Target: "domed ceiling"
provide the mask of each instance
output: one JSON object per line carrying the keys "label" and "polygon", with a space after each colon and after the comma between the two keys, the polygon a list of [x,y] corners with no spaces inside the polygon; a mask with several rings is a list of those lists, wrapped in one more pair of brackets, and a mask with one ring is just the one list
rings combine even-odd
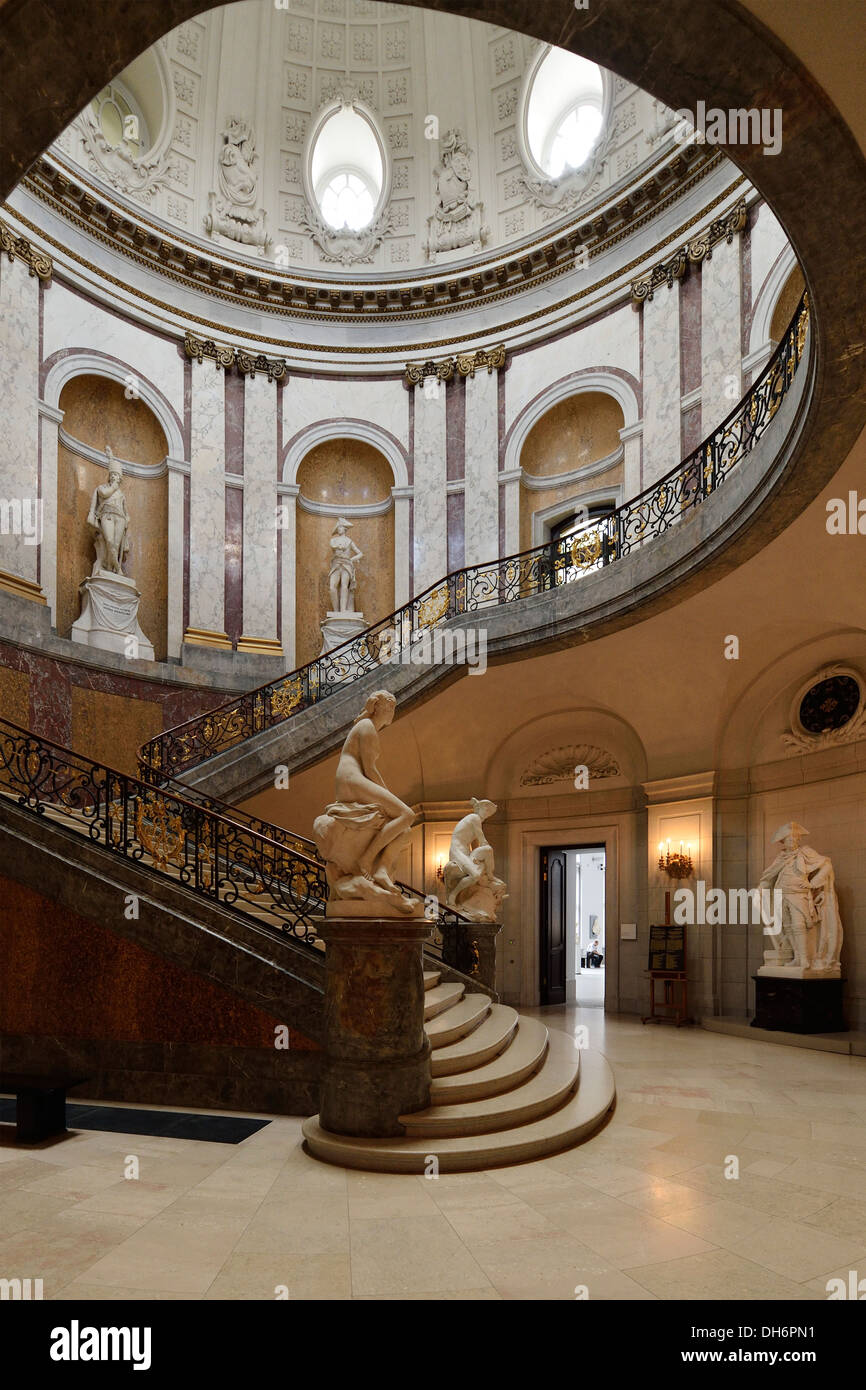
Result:
{"label": "domed ceiling", "polygon": [[264,266],[380,279],[483,259],[575,222],[676,153],[674,114],[633,85],[582,60],[505,29],[430,11],[371,0],[245,0],[204,13],[174,30],[122,72],[58,139],[48,155],[112,202],[208,251]]}

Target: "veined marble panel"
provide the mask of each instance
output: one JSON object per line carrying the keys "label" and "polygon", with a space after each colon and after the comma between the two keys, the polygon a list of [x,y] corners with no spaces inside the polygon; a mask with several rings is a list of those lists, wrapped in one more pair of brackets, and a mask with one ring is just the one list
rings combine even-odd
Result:
{"label": "veined marble panel", "polygon": [[189,627],[220,633],[224,631],[225,579],[225,374],[206,361],[203,365],[193,364],[191,384],[191,450],[189,580],[190,590]]}
{"label": "veined marble panel", "polygon": [[736,235],[731,244],[720,242],[702,266],[701,349],[702,376],[701,387],[701,433],[704,438],[712,432],[732,410],[742,395],[741,303],[742,289],[740,236]]}
{"label": "veined marble panel", "polygon": [[23,261],[4,259],[0,271],[0,377],[3,383],[3,425],[0,436],[0,569],[32,582],[36,582],[38,547],[41,537],[41,514],[38,471],[38,311],[39,281]]}
{"label": "veined marble panel", "polygon": [[594,322],[526,352],[517,353],[510,359],[506,379],[506,429],[510,427],[529,402],[554,382],[572,373],[589,368],[611,366],[628,372],[637,380],[640,374],[639,318],[630,303]]}
{"label": "veined marble panel", "polygon": [[[499,547],[498,408],[497,395],[498,373],[481,370],[475,377],[466,378],[464,523],[465,565],[472,565],[491,561],[497,558]],[[417,425],[417,409],[424,409],[420,401],[416,408],[416,429]]]}
{"label": "veined marble panel", "polygon": [[366,421],[393,434],[404,448],[408,447],[409,397],[400,378],[368,381],[362,378],[346,379],[331,377],[293,376],[284,394],[283,440],[289,442],[301,430],[320,421],[333,420],[333,437],[340,437],[340,418]]}
{"label": "veined marble panel", "polygon": [[154,385],[183,419],[183,365],[175,348],[162,339],[111,313],[55,281],[45,296],[43,331],[43,360],[62,350],[79,349],[107,354],[127,365],[132,373],[138,372]]}
{"label": "veined marble panel", "polygon": [[277,403],[278,394],[276,384],[268,382],[265,375],[245,378],[244,443],[243,576],[243,634],[248,637],[276,639],[277,596],[276,585],[276,551]]}
{"label": "veined marble panel", "polygon": [[425,395],[423,384],[415,387],[414,488],[414,592],[419,593],[447,573],[446,438],[446,388],[442,385],[437,395]]}
{"label": "veined marble panel", "polygon": [[675,280],[671,287],[662,286],[656,291],[652,300],[644,303],[643,397],[644,403],[643,460],[643,486],[648,486],[674,468],[681,459],[681,413],[679,323],[679,283]]}
{"label": "veined marble panel", "polygon": [[768,205],[762,204],[755,213],[749,234],[751,250],[751,281],[752,303],[754,305],[771,270],[780,253],[787,244],[787,238],[781,225]]}

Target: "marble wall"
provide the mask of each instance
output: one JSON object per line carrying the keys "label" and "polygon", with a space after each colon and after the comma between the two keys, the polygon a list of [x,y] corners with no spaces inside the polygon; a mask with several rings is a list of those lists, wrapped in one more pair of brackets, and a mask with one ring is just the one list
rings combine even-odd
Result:
{"label": "marble wall", "polygon": [[22,261],[4,257],[0,266],[0,379],[3,383],[3,425],[0,431],[0,547],[0,571],[18,576],[35,585],[38,579],[39,544],[41,540],[38,420],[35,404],[38,394],[39,348],[37,330],[39,316],[40,282]]}
{"label": "marble wall", "polygon": [[[154,477],[124,475],[123,488],[130,514],[129,554],[124,568],[141,592],[140,625],[154,646],[156,660],[166,659],[168,585],[167,558],[167,476],[156,476],[168,449],[161,426],[142,400],[126,399],[123,385],[103,377],[84,375],[69,381],[60,395],[64,433],[72,439],[102,453],[108,443],[117,458],[154,469]],[[107,470],[61,443],[57,454],[57,513],[58,517],[56,630],[65,637],[80,613],[79,585],[92,570],[95,554],[86,521],[94,488],[107,480]]]}
{"label": "marble wall", "polygon": [[203,632],[228,642],[225,632],[225,380],[223,372],[206,361],[201,365],[193,363],[191,393],[191,455],[189,547],[189,627],[195,635]]}
{"label": "marble wall", "polygon": [[731,244],[721,241],[702,264],[701,279],[702,303],[701,312],[701,435],[706,439],[734,408],[742,395],[742,347],[741,306],[742,296],[740,235],[736,234]]}
{"label": "marble wall", "polygon": [[644,406],[642,487],[648,487],[672,470],[681,459],[680,320],[679,300],[680,284],[675,280],[670,287],[660,286],[655,292],[652,300],[644,303],[641,312],[643,316],[643,386]]}

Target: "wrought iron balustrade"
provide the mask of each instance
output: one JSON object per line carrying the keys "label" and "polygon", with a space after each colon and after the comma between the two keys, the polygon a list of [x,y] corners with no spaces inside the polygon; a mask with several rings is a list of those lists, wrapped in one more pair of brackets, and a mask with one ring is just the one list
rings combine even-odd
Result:
{"label": "wrought iron balustrade", "polygon": [[316,858],[291,848],[280,839],[265,836],[230,815],[206,808],[179,795],[92,761],[0,718],[0,793],[22,808],[57,823],[118,856],[178,882],[200,896],[250,916],[258,923],[311,944],[316,938],[315,918],[323,916],[328,893],[324,867]]}
{"label": "wrought iron balustrade", "polygon": [[736,465],[750,453],[780,407],[804,354],[809,317],[808,295],[804,295],[780,344],[756,382],[717,429],[666,476],[606,516],[563,538],[503,559],[456,570],[365,631],[295,671],[163,733],[141,747],[141,776],[156,786],[321,702],[344,684],[384,665],[408,663],[413,658],[453,661],[465,656],[466,633],[459,628],[442,628],[444,622],[520,600],[578,580],[590,572],[620,560],[680,522],[722,484]]}

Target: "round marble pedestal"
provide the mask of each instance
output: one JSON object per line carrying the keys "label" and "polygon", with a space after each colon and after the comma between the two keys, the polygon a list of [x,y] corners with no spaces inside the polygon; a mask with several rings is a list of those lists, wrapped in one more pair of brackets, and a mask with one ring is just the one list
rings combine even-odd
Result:
{"label": "round marble pedestal", "polygon": [[404,1133],[398,1116],[428,1107],[430,1091],[430,1045],[424,1029],[423,943],[430,937],[430,924],[422,920],[327,918],[317,929],[326,944],[325,1021],[325,1051],[319,1121],[322,1128],[337,1134],[370,1137],[398,1136]]}

